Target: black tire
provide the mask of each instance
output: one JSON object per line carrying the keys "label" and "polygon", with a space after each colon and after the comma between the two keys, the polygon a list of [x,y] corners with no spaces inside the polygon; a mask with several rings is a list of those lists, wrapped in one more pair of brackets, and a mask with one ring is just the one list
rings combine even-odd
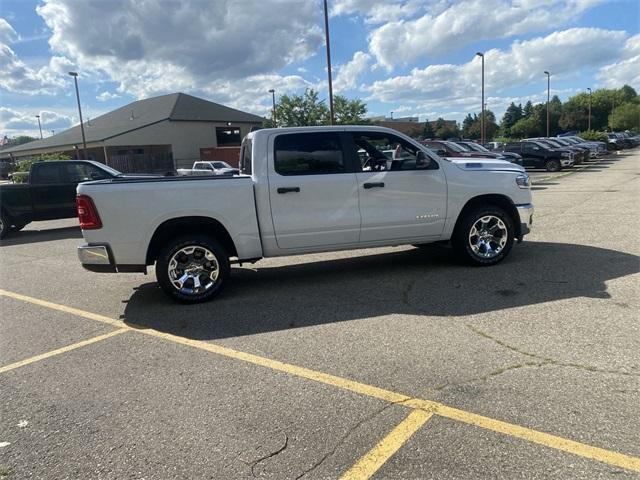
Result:
{"label": "black tire", "polygon": [[[505,258],[509,253],[514,243],[515,237],[515,231],[513,221],[509,214],[503,209],[495,205],[489,204],[474,207],[463,213],[456,226],[452,239],[452,243],[454,250],[460,259],[466,263],[476,266],[488,266],[497,264]],[[483,255],[483,251],[475,252],[471,244],[471,233],[474,226],[484,217],[491,217],[498,218],[502,223],[506,231],[506,242],[495,255],[490,257]],[[497,247],[499,243],[489,242]],[[504,238],[501,234],[499,238]]]}
{"label": "black tire", "polygon": [[561,170],[561,164],[559,160],[554,159],[550,159],[545,161],[545,167],[546,171],[551,172],[557,172]]}
{"label": "black tire", "polygon": [[11,224],[12,222],[4,212],[0,212],[0,239],[4,239],[10,231]]}
{"label": "black tire", "polygon": [[[164,292],[176,302],[188,304],[202,303],[211,300],[218,295],[228,280],[230,273],[229,255],[217,241],[207,236],[194,234],[175,238],[168,241],[161,251],[156,262],[156,275],[158,283]],[[171,258],[183,249],[189,249],[194,246],[198,252],[205,250],[197,250],[197,247],[202,247],[213,254],[218,265],[216,278],[206,290],[194,293],[193,282],[180,290],[169,274]],[[204,276],[205,280],[211,279]],[[183,285],[187,285],[188,279]]]}

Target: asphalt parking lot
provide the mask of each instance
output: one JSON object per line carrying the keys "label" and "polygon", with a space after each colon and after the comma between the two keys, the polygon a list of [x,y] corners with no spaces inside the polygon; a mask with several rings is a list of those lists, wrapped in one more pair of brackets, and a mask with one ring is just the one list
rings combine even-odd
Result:
{"label": "asphalt parking lot", "polygon": [[95,275],[80,268],[74,248],[82,241],[74,220],[33,224],[3,242],[0,252],[0,478],[426,478],[635,478],[640,472],[640,336],[639,311],[640,151],[622,152],[567,172],[534,174],[535,229],[502,265],[486,269],[458,266],[448,248],[386,248],[264,260],[253,266],[234,267],[233,282],[214,303],[184,307],[171,303],[154,283],[154,274]]}

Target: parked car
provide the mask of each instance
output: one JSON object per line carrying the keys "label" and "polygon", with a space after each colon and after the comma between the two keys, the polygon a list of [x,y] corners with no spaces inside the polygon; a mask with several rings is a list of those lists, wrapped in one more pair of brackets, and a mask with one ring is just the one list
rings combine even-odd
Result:
{"label": "parked car", "polygon": [[443,157],[450,158],[460,157],[465,158],[491,158],[495,159],[498,158],[495,153],[491,152],[483,153],[472,151],[452,141],[436,140],[428,140],[420,142],[425,146],[438,155]]}
{"label": "parked car", "polygon": [[221,161],[198,161],[193,164],[192,169],[177,169],[178,175],[234,175],[238,174],[238,169],[232,167],[228,163]]}
{"label": "parked car", "polygon": [[590,157],[595,158],[609,154],[606,143],[599,141],[588,141],[576,136],[568,136],[566,137],[561,137],[562,139],[567,141],[574,145],[583,146],[587,146],[590,150]]}
{"label": "parked car", "polygon": [[457,144],[471,152],[477,152],[483,154],[490,154],[495,155],[495,158],[505,160],[522,166],[522,158],[519,154],[511,152],[492,152],[487,149],[481,145],[471,141],[458,141]]}
{"label": "parked car", "polygon": [[504,147],[505,143],[503,142],[487,142],[484,146],[491,151],[495,151],[497,150],[499,151]]}
{"label": "parked car", "polygon": [[527,140],[516,142],[509,142],[503,147],[505,152],[511,152],[520,154],[523,158],[523,167],[544,168],[548,171],[553,172],[559,171],[563,168],[572,167],[574,163],[573,158],[573,153],[567,150],[554,149],[538,141]]}
{"label": "parked car", "polygon": [[581,164],[589,159],[590,155],[590,150],[586,147],[574,145],[562,139],[554,138],[536,138],[535,140],[539,141],[545,144],[551,148],[572,152],[573,156],[574,164]]}
{"label": "parked car", "polygon": [[[520,166],[493,159],[443,159],[409,137],[388,128],[364,126],[261,129],[248,134],[241,144],[240,176],[176,177],[143,180],[111,179],[80,184],[77,189],[79,218],[86,244],[78,248],[79,259],[86,269],[101,272],[143,271],[154,263],[158,282],[166,294],[178,302],[195,303],[212,299],[230,278],[230,262],[255,262],[261,258],[370,247],[450,241],[459,256],[475,266],[493,265],[506,258],[515,240],[521,241],[531,228],[533,213],[529,178]],[[399,145],[404,153],[391,160],[382,150]],[[194,198],[206,198],[206,202],[193,202]]]}
{"label": "parked car", "polygon": [[95,161],[79,161],[65,160],[63,161],[50,161],[33,163],[30,169],[28,183],[0,185],[0,238],[4,238],[11,229],[19,230],[33,221],[76,217],[76,187],[81,182],[93,180],[110,179],[120,176],[119,172]]}
{"label": "parked car", "polygon": [[615,133],[611,132],[607,133],[606,133],[608,140],[608,148],[611,150],[622,150],[624,147],[624,143]]}

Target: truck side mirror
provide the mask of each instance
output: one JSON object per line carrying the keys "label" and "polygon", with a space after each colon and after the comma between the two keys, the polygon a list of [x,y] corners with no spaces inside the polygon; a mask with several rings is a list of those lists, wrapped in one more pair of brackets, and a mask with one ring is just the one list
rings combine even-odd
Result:
{"label": "truck side mirror", "polygon": [[424,152],[420,151],[418,151],[416,157],[416,169],[428,169],[431,163],[431,160]]}

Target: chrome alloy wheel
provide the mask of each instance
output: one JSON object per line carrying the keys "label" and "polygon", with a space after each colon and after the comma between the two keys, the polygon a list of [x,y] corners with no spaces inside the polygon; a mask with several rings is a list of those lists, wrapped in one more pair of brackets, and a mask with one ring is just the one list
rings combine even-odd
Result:
{"label": "chrome alloy wheel", "polygon": [[481,258],[490,259],[494,258],[500,254],[507,243],[508,237],[508,231],[506,225],[499,217],[492,215],[487,215],[480,218],[475,222],[470,230],[468,241],[471,248],[475,255]]}
{"label": "chrome alloy wheel", "polygon": [[188,295],[194,295],[203,293],[212,288],[218,278],[219,272],[219,265],[216,256],[207,248],[200,246],[187,246],[177,251],[171,258],[168,264],[168,275],[171,282],[176,289],[182,293]]}

